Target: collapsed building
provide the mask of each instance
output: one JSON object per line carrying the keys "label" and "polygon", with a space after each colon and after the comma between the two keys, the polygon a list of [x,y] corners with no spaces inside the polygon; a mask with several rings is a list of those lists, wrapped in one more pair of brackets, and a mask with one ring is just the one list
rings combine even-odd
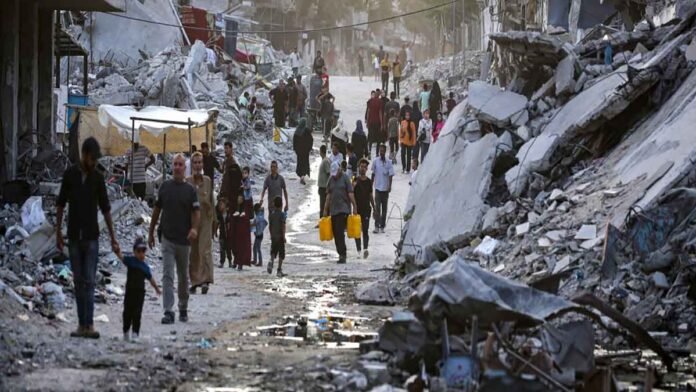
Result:
{"label": "collapsed building", "polygon": [[[564,390],[609,391],[637,384],[647,389],[657,386],[682,390],[694,385],[689,379],[696,342],[696,276],[694,207],[696,203],[693,123],[696,74],[696,9],[688,2],[650,2],[648,7],[627,0],[620,12],[591,27],[581,23],[581,33],[549,27],[546,31],[502,30],[490,34],[489,60],[482,61],[480,76],[468,75],[463,88],[449,75],[432,77],[463,98],[448,118],[437,142],[432,145],[413,182],[403,217],[405,221],[395,267],[401,278],[367,284],[355,291],[358,300],[368,303],[408,305],[408,312],[397,312],[383,327],[378,341],[365,344],[366,351],[377,349],[391,354],[390,365],[413,376],[406,381],[407,388],[428,383],[471,390],[501,390],[504,384],[517,390]],[[644,372],[643,381],[628,381],[622,374]],[[554,7],[564,2],[549,2],[549,19]],[[567,1],[571,7],[593,2]],[[650,365],[650,350],[659,363]]]}

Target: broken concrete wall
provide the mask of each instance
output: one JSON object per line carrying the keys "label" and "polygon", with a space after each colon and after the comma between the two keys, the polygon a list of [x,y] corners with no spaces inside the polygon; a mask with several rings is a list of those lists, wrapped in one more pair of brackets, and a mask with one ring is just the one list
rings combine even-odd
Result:
{"label": "broken concrete wall", "polygon": [[[180,21],[172,6],[170,0],[148,0],[144,2],[138,1],[129,1],[124,13],[111,14],[107,13],[92,13],[92,26],[87,25],[84,32],[80,35],[80,40],[84,47],[90,50],[94,61],[105,60],[110,61],[116,61],[124,65],[136,65],[141,58],[140,51],[153,55],[173,45],[180,45],[184,42],[181,30],[178,26]],[[160,22],[169,25],[163,25],[128,19],[124,17],[141,19]]]}
{"label": "broken concrete wall", "polygon": [[468,106],[476,115],[479,120],[493,124],[499,127],[503,127],[511,125],[520,126],[524,125],[528,120],[528,113],[526,108],[528,101],[525,96],[500,89],[500,88],[481,81],[475,81],[469,84],[469,91]]}
{"label": "broken concrete wall", "polygon": [[643,123],[622,143],[609,155],[606,166],[611,168],[611,175],[608,179],[609,184],[630,184],[631,191],[614,212],[614,220],[617,224],[622,222],[630,206],[634,204],[642,208],[649,206],[660,195],[671,188],[687,173],[692,170],[696,161],[696,133],[689,131],[696,122],[696,71],[693,71],[673,96],[662,106],[660,110]]}
{"label": "broken concrete wall", "polygon": [[442,136],[430,148],[427,159],[420,166],[416,181],[412,186],[405,211],[408,218],[402,254],[415,256],[418,263],[426,262],[425,254],[442,241],[449,242],[456,242],[478,229],[487,208],[484,199],[488,193],[498,138],[495,134],[488,134],[476,142],[470,143],[452,133],[450,135]]}
{"label": "broken concrete wall", "polygon": [[531,139],[522,146],[517,154],[520,164],[512,168],[506,176],[511,194],[519,196],[524,190],[526,178],[534,171],[547,171],[556,163],[552,159],[558,148],[564,145],[580,132],[593,132],[607,121],[613,118],[625,110],[632,101],[645,92],[657,81],[658,77],[656,73],[648,71],[630,79],[626,66],[602,78],[597,82],[574,97],[553,116],[540,135]]}

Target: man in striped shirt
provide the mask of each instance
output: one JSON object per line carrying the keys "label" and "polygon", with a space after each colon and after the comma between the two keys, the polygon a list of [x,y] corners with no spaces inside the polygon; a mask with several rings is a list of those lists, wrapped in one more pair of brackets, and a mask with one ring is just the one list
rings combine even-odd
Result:
{"label": "man in striped shirt", "polygon": [[141,199],[145,199],[146,187],[146,169],[155,162],[154,157],[147,147],[138,145],[140,144],[135,142],[133,151],[129,150],[127,153],[128,161],[126,165],[126,169],[127,171],[132,161],[132,172],[129,176],[135,196]]}

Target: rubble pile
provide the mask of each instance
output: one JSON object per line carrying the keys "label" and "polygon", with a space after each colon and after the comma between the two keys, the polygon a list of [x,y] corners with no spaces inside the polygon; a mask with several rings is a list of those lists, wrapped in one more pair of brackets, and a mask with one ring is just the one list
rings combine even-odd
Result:
{"label": "rubble pile", "polygon": [[[682,12],[678,19],[646,29],[642,22],[632,31],[617,31],[599,35],[593,30],[575,46],[558,37],[534,32],[504,32],[490,35],[498,47],[489,79],[507,87],[503,89],[480,79],[468,83],[466,96],[449,116],[437,142],[432,145],[409,194],[397,266],[413,293],[408,298],[409,314],[398,313],[380,330],[379,349],[389,353],[391,366],[402,369],[422,381],[443,382],[450,387],[496,390],[495,385],[515,385],[517,390],[531,390],[541,385],[554,390],[606,391],[633,383],[652,388],[651,381],[632,382],[622,376],[647,367],[646,373],[658,372],[662,388],[693,387],[693,354],[696,350],[696,239],[696,173],[693,132],[688,132],[696,118],[696,50],[696,11]],[[406,303],[391,293],[396,285],[377,282],[356,292],[359,302],[381,304]],[[601,387],[597,377],[613,380]]]}
{"label": "rubble pile", "polygon": [[[35,311],[46,317],[67,321],[64,311],[75,303],[71,298],[74,288],[73,276],[67,249],[65,253],[59,252],[55,245],[55,198],[51,196],[33,196],[27,200],[20,209],[16,204],[6,205],[0,212],[0,226],[3,235],[0,241],[0,290],[8,294],[10,298],[30,311]],[[146,203],[126,198],[118,188],[110,185],[109,196],[111,200],[115,229],[122,248],[127,251],[137,236],[146,237],[151,214],[151,210]],[[101,236],[99,256],[100,261],[97,273],[95,299],[97,303],[117,302],[122,300],[123,290],[112,283],[113,272],[124,269],[117,258],[111,251],[111,245],[108,236]],[[156,250],[147,255],[153,260],[158,260],[159,254]],[[28,206],[32,207],[32,211],[27,211]]]}
{"label": "rubble pile", "polygon": [[455,92],[456,97],[463,98],[467,86],[466,81],[472,79],[477,79],[481,78],[482,69],[487,68],[481,65],[486,64],[486,60],[489,56],[488,52],[467,50],[454,56],[454,72],[452,68],[452,56],[439,58],[412,65],[408,67],[401,83],[402,96],[410,95],[411,97],[416,96],[422,87],[422,83],[426,82],[430,84],[437,80],[443,90],[443,96],[448,91]]}

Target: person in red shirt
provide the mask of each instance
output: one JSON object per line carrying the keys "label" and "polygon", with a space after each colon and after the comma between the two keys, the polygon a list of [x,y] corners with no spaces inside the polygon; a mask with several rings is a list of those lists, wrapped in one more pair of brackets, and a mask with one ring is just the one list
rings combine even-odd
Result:
{"label": "person in red shirt", "polygon": [[322,80],[322,89],[326,88],[328,91],[329,87],[329,77],[328,73],[327,68],[325,65],[322,69],[322,72],[320,76]]}
{"label": "person in red shirt", "polygon": [[368,101],[367,106],[366,120],[368,129],[368,152],[370,151],[373,143],[379,144],[384,142],[382,135],[383,121],[383,111],[384,105],[379,97],[376,93],[371,95],[371,99]]}

